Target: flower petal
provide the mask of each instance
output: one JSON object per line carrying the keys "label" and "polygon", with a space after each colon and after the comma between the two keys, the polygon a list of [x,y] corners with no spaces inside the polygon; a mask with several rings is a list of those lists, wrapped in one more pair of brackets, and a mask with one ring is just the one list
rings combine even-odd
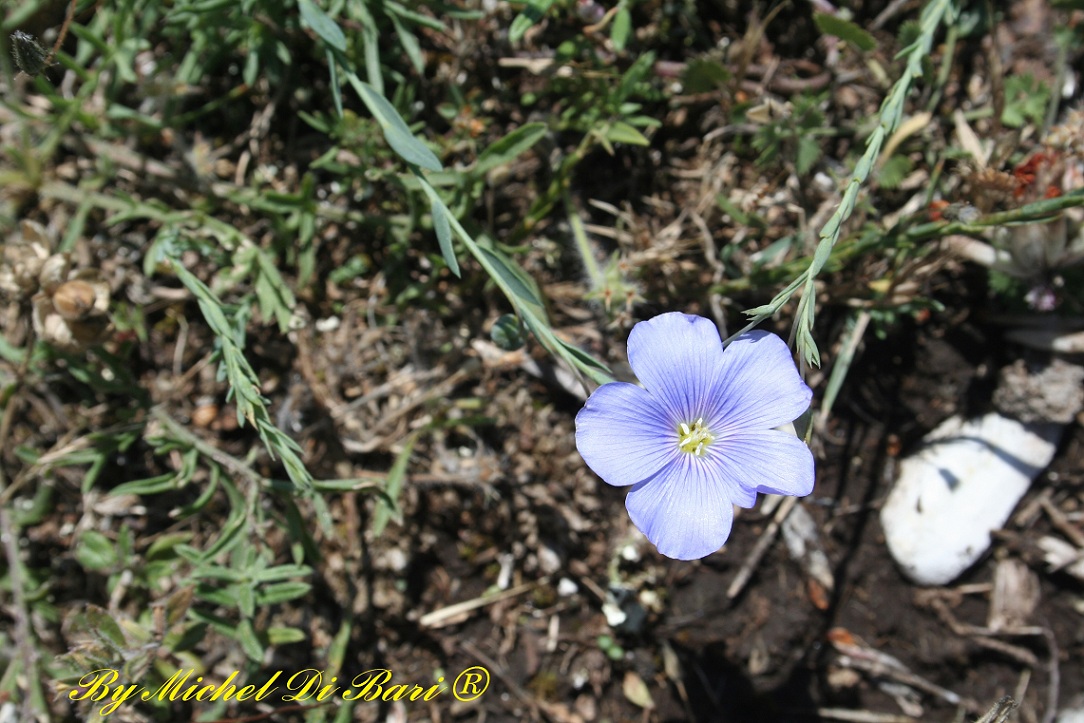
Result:
{"label": "flower petal", "polygon": [[675,312],[663,314],[635,325],[630,334],[627,348],[630,365],[644,386],[667,412],[670,423],[690,422],[709,413],[717,378],[724,365],[722,343],[715,325],[706,318]]}
{"label": "flower petal", "polygon": [[689,560],[702,558],[718,550],[727,540],[733,524],[733,505],[727,493],[727,485],[718,478],[718,466],[704,459],[682,453],[673,464],[668,465],[655,477],[632,488],[626,498],[626,507],[633,522],[663,554],[674,559]]}
{"label": "flower petal", "polygon": [[[741,430],[727,434],[716,440],[712,446],[712,451],[726,471],[727,481],[752,492],[804,496],[811,494],[814,484],[814,459],[807,445],[795,436],[779,430],[769,429],[765,430]],[[744,504],[735,494],[734,502],[742,506],[752,506]]]}
{"label": "flower petal", "polygon": [[589,398],[576,418],[576,444],[578,450],[590,468],[609,484],[616,486],[636,484],[651,478],[678,454],[676,428],[670,423],[654,398],[643,389],[632,384],[616,382],[600,386]]}
{"label": "flower petal", "polygon": [[759,330],[746,333],[734,340],[724,351],[725,365],[715,391],[717,403],[708,424],[713,430],[769,429],[794,420],[809,408],[812,392],[801,378],[785,342],[775,334]]}

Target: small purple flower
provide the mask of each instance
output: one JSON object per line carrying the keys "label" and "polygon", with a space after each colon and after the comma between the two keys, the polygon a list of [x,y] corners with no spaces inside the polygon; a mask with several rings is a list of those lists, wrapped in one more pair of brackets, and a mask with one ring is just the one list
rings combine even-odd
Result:
{"label": "small purple flower", "polygon": [[728,538],[733,523],[733,505],[753,507],[758,492],[802,496],[810,494],[814,481],[814,462],[809,448],[795,436],[773,428],[793,421],[807,409],[813,393],[800,377],[785,343],[777,336],[760,330],[737,337],[725,350],[714,324],[705,318],[680,313],[666,313],[635,325],[628,339],[628,360],[645,388],[619,381],[603,385],[592,394],[576,418],[578,450],[590,468],[611,486],[632,485],[625,502],[632,521],[665,556],[685,560],[702,558],[719,549]]}

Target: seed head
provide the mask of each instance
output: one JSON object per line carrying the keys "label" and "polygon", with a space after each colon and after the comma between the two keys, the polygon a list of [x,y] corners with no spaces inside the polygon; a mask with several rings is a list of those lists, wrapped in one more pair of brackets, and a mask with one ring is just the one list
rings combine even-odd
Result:
{"label": "seed head", "polygon": [[17,67],[28,75],[33,77],[39,75],[49,64],[49,53],[37,41],[33,36],[21,31],[14,31],[10,37],[12,48],[13,57]]}

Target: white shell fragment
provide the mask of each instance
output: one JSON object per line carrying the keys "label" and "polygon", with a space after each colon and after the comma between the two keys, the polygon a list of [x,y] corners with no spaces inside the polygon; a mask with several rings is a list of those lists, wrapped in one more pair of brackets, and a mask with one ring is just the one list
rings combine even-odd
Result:
{"label": "white shell fragment", "polygon": [[1052,423],[1024,423],[993,413],[967,421],[953,416],[927,435],[923,448],[901,462],[898,480],[881,509],[881,519],[890,553],[908,577],[923,585],[942,585],[951,582],[984,554],[991,544],[990,532],[1003,526],[1032,481],[1052,460],[1063,425]]}
{"label": "white shell fragment", "polygon": [[1084,723],[1084,705],[1071,708],[1066,708],[1060,711],[1055,719],[1055,723]]}
{"label": "white shell fragment", "polygon": [[1084,558],[1081,551],[1071,544],[1054,536],[1044,536],[1038,540],[1038,546],[1043,553],[1043,557],[1051,572],[1062,570],[1084,582]]}

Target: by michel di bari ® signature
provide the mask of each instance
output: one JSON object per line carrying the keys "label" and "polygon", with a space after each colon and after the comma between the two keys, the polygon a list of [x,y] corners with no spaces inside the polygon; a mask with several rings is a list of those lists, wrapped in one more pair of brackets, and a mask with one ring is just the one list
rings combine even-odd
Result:
{"label": "by michel di bari \u00ae signature", "polygon": [[179,670],[156,688],[121,681],[118,669],[99,669],[85,673],[68,695],[69,700],[101,704],[98,711],[101,716],[108,716],[127,703],[157,701],[256,701],[279,700],[285,703],[326,702],[336,698],[345,701],[430,701],[449,694],[459,701],[471,701],[480,697],[489,688],[490,672],[482,666],[474,666],[461,671],[450,683],[441,675],[429,686],[395,681],[393,671],[385,668],[370,669],[349,678],[327,674],[315,668],[302,669],[295,672],[275,671],[264,683],[239,686],[234,681],[241,673],[235,670],[221,683],[208,682],[192,669]]}

